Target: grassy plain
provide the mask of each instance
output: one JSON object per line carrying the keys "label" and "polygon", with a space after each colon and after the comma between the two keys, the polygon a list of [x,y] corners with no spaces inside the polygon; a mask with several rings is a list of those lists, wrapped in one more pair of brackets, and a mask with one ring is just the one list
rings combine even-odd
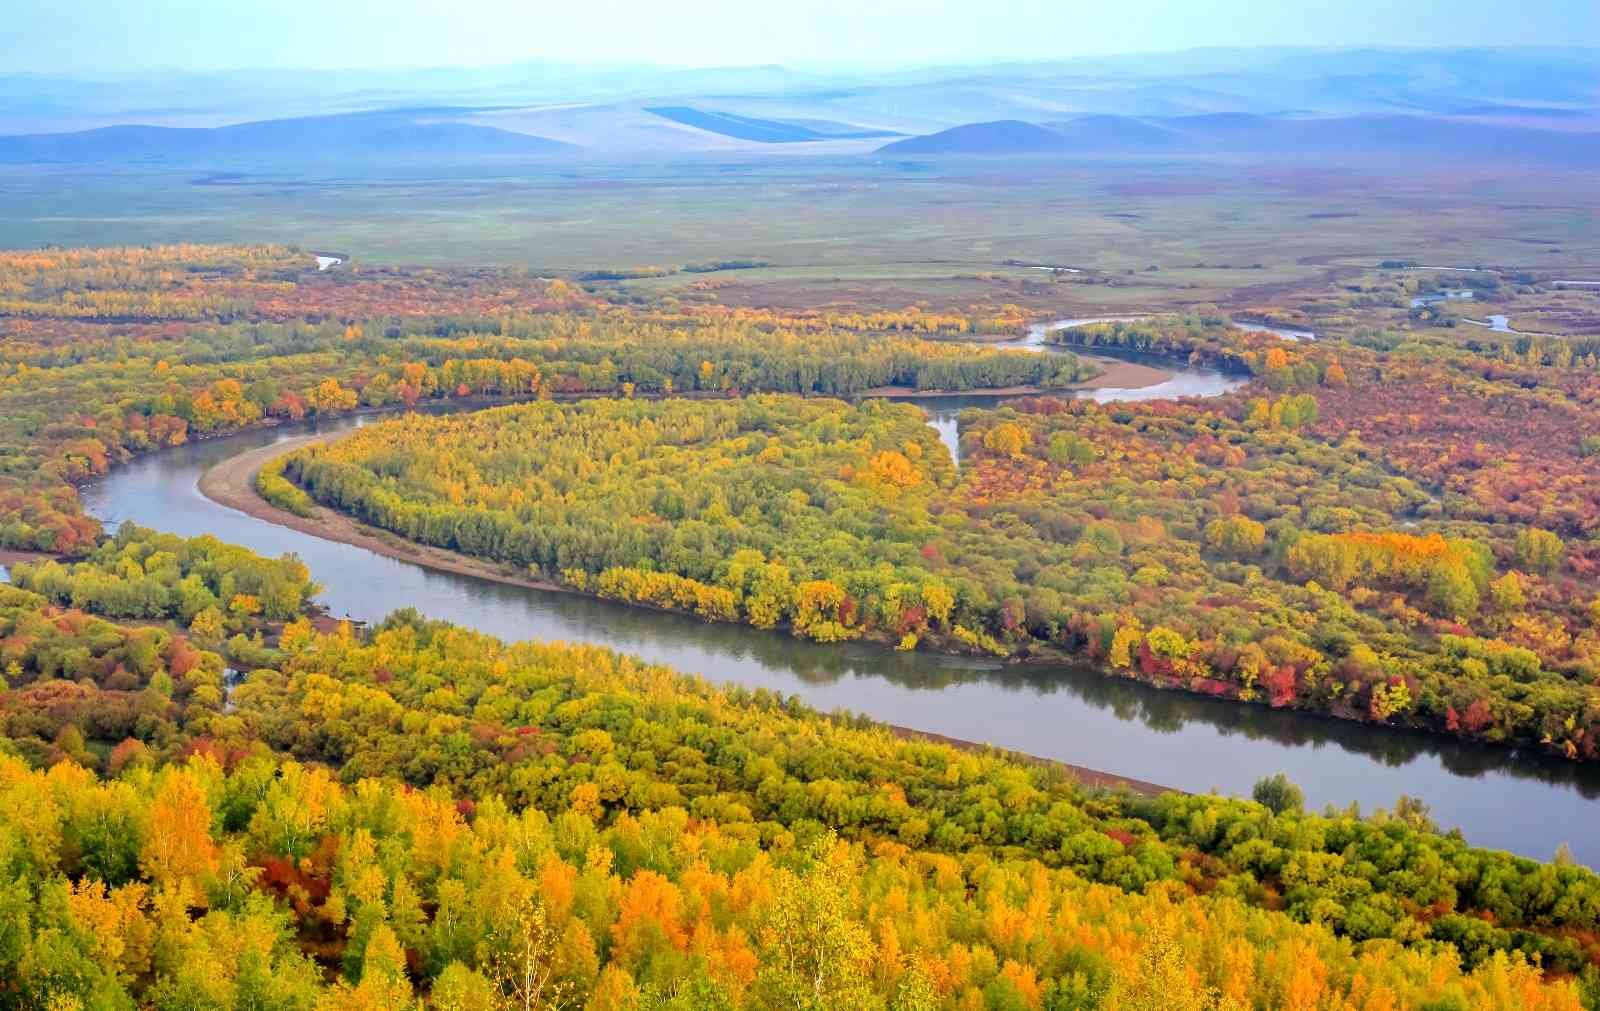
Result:
{"label": "grassy plain", "polygon": [[[348,251],[360,262],[376,264],[523,265],[542,274],[759,257],[772,265],[760,269],[681,274],[620,284],[648,295],[714,286],[718,302],[782,306],[946,304],[1009,301],[1041,310],[1132,311],[1214,302],[1229,308],[1278,302],[1290,293],[1327,290],[1387,257],[1450,265],[1491,265],[1554,277],[1600,278],[1600,173],[1506,171],[1504,166],[1458,167],[1424,174],[1396,169],[1356,173],[1210,162],[1119,164],[1049,161],[742,158],[636,165],[487,161],[457,166],[440,163],[73,167],[0,167],[0,247],[265,241]],[[1072,265],[1088,273],[1057,277],[1015,262]]]}

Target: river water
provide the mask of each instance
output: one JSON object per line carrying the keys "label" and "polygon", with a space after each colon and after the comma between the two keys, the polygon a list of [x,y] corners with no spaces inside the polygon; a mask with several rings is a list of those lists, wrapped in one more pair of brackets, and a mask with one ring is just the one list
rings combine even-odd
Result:
{"label": "river water", "polygon": [[[1213,369],[1185,367],[1174,371],[1170,379],[1149,386],[1132,388],[1098,388],[1049,392],[1049,396],[1088,399],[1101,403],[1218,396],[1244,385],[1246,379],[1226,375]],[[963,457],[959,441],[959,414],[968,408],[991,408],[1016,397],[1009,395],[981,394],[964,394],[953,396],[895,398],[897,403],[912,403],[921,407],[958,464]],[[1171,365],[1154,356],[1099,348],[1080,353],[1081,357],[1115,358],[1160,366],[1172,371]]]}
{"label": "river water", "polygon": [[1455,300],[1472,300],[1475,296],[1475,292],[1471,289],[1461,289],[1457,290],[1446,290],[1420,295],[1413,296],[1410,300],[1410,307],[1415,308]]}
{"label": "river water", "polygon": [[[1243,386],[1247,379],[1204,367],[1173,367],[1171,362],[1155,356],[1109,348],[1080,349],[1058,348],[1046,344],[1046,338],[1051,331],[1100,322],[1124,321],[1142,318],[1137,316],[1108,316],[1060,320],[1050,324],[1032,325],[1024,336],[1012,340],[982,344],[977,346],[1006,350],[1047,351],[1070,351],[1086,358],[1112,358],[1155,366],[1171,372],[1170,378],[1150,386],[1125,388],[1092,388],[1067,391],[1051,391],[1050,396],[1090,399],[1103,403],[1218,396]],[[957,463],[962,460],[958,419],[962,411],[971,408],[993,408],[1013,396],[991,394],[964,394],[952,396],[903,397],[895,400],[920,406]]]}
{"label": "river water", "polygon": [[[846,709],[902,725],[999,746],[1195,792],[1213,790],[1245,796],[1257,779],[1282,770],[1303,787],[1311,804],[1390,806],[1403,794],[1425,799],[1441,826],[1460,826],[1474,843],[1547,859],[1563,841],[1590,867],[1600,863],[1600,768],[1405,731],[1377,731],[1357,724],[1151,689],[1071,664],[1012,664],[981,658],[899,653],[868,643],[821,645],[743,626],[707,624],[686,616],[639,609],[569,594],[532,590],[421,567],[283,528],[213,503],[197,491],[202,472],[233,455],[309,432],[333,433],[372,422],[370,417],[348,417],[247,432],[160,451],[119,469],[83,493],[88,511],[110,525],[126,520],[186,535],[209,533],[267,555],[295,552],[326,587],[321,599],[334,615],[374,621],[403,606],[503,637],[599,643],[711,679],[794,694],[822,710]],[[1181,369],[1174,381],[1196,391],[1230,381],[1213,373]],[[975,405],[982,397],[925,401],[941,411]]]}

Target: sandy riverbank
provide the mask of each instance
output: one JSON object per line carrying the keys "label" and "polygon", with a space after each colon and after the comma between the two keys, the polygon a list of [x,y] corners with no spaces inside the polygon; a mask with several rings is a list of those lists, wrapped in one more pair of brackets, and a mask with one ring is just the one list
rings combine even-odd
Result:
{"label": "sandy riverbank", "polygon": [[10,549],[0,549],[0,566],[9,566],[21,563],[35,563],[58,558],[56,554],[45,552]]}
{"label": "sandy riverbank", "polygon": [[203,473],[197,485],[202,493],[215,502],[267,522],[290,528],[309,535],[370,550],[378,554],[438,570],[457,573],[535,589],[574,592],[558,584],[526,578],[499,565],[447,550],[410,542],[388,532],[372,528],[325,506],[317,506],[311,517],[302,517],[277,508],[260,497],[253,488],[254,476],[266,462],[307,446],[329,441],[336,436],[307,435],[251,450],[220,463]]}
{"label": "sandy riverbank", "polygon": [[1100,370],[1100,374],[1090,379],[1072,385],[1071,389],[1137,389],[1155,385],[1171,380],[1177,374],[1171,370],[1137,362],[1079,354],[1080,359],[1088,361]]}
{"label": "sandy riverbank", "polygon": [[906,739],[924,740],[953,747],[966,751],[997,751],[1017,760],[1056,768],[1067,772],[1083,785],[1092,789],[1125,790],[1147,796],[1157,796],[1164,793],[1175,792],[1172,788],[1054,760],[998,748],[971,741],[893,724],[886,724],[887,728],[898,737]]}

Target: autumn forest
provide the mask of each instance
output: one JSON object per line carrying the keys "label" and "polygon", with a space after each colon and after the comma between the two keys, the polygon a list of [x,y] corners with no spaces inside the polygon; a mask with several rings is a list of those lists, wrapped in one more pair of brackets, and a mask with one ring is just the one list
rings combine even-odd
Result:
{"label": "autumn forest", "polygon": [[[1355,724],[1371,735],[1430,735],[1587,768],[1600,756],[1600,340],[1447,328],[1421,317],[1319,311],[1319,292],[1227,312],[1210,303],[1044,328],[1056,316],[1010,297],[754,305],[699,279],[663,289],[640,267],[545,276],[525,268],[319,267],[308,251],[282,246],[168,246],[0,252],[0,809],[0,1009],[880,1009],[890,1011],[1593,1009],[1600,1006],[1600,875],[1564,850],[1543,861],[1488,848],[1430,817],[1425,796],[1381,810],[1311,806],[1288,778],[1264,774],[1249,798],[1086,783],[1055,762],[902,729],[581,642],[506,641],[411,608],[368,623],[341,620],[318,599],[332,574],[196,532],[101,523],[84,491],[133,460],[234,434],[360,415],[350,432],[287,443],[248,473],[248,514],[333,539],[352,529],[426,565],[445,557],[491,580],[681,614],[774,642],[1026,666],[1067,663],[1152,689]],[[1219,377],[1216,396],[1117,398],[1184,372]],[[960,411],[953,442],[929,424],[928,403],[962,392],[991,398]],[[1371,268],[1385,310],[1416,296],[1405,266]],[[1269,328],[1316,326],[1315,341]]]}

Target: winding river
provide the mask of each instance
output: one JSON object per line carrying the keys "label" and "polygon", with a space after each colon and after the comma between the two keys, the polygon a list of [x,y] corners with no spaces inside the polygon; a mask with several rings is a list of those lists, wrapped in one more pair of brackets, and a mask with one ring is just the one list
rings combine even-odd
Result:
{"label": "winding river", "polygon": [[[1311,805],[1389,807],[1404,793],[1425,800],[1442,827],[1460,826],[1474,843],[1547,859],[1563,841],[1589,866],[1600,865],[1600,768],[1405,731],[1377,731],[1357,724],[1151,689],[1071,664],[1010,664],[979,658],[897,653],[869,643],[819,645],[743,626],[707,624],[686,616],[639,609],[570,594],[519,588],[470,576],[437,572],[261,521],[207,500],[196,487],[203,471],[238,454],[306,433],[337,433],[372,421],[360,416],[256,430],[161,451],[121,468],[83,493],[89,512],[110,525],[126,520],[187,535],[208,533],[268,555],[297,553],[326,588],[321,598],[334,614],[374,621],[403,606],[503,637],[595,642],[712,679],[794,694],[823,710],[848,709],[893,723],[1003,747],[1181,789],[1246,794],[1257,779],[1282,770],[1303,786]],[[1221,393],[1238,382],[1213,372],[1180,368],[1163,395],[1154,388],[1121,392],[1129,397]],[[993,398],[964,397],[921,401],[952,428],[959,408],[993,402]],[[1043,329],[1014,344],[1038,344]],[[1081,393],[1116,400],[1116,390]]]}

